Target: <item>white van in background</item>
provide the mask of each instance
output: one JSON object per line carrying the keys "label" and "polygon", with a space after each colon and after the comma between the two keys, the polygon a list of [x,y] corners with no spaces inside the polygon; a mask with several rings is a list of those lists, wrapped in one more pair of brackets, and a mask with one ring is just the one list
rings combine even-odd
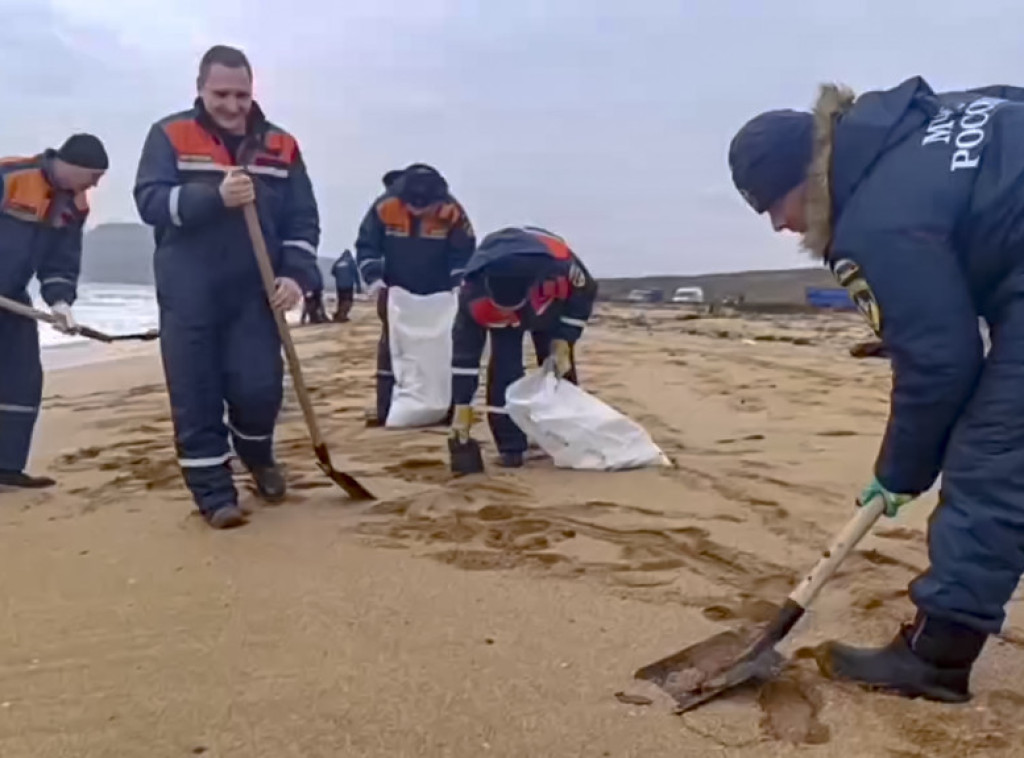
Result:
{"label": "white van in background", "polygon": [[702,287],[678,287],[675,291],[671,299],[672,303],[700,304],[704,303],[704,293]]}

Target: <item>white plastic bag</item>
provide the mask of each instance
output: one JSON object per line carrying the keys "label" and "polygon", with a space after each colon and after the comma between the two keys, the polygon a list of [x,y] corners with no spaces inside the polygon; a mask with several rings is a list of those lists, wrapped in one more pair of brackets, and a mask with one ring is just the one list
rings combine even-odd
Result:
{"label": "white plastic bag", "polygon": [[428,295],[416,295],[398,287],[389,287],[387,304],[390,350],[395,384],[385,426],[390,428],[426,426],[441,422],[449,410],[451,398],[452,329],[458,306],[457,296],[452,290]]}
{"label": "white plastic bag", "polygon": [[672,464],[641,426],[569,381],[559,379],[543,369],[531,373],[510,385],[506,392],[505,410],[518,427],[552,457],[557,467],[592,470],[619,470]]}

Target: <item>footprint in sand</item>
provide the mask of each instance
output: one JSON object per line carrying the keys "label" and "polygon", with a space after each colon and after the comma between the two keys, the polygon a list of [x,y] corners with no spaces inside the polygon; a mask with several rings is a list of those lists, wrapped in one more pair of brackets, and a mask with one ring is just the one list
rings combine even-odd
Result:
{"label": "footprint in sand", "polygon": [[801,745],[821,745],[829,742],[831,735],[829,728],[818,719],[822,704],[820,695],[806,674],[790,671],[762,686],[758,696],[758,704],[763,714],[761,724],[764,733],[776,740]]}
{"label": "footprint in sand", "polygon": [[384,467],[385,472],[404,481],[442,485],[452,481],[456,476],[451,472],[449,463],[439,459],[416,458],[418,459],[408,459],[396,464]]}

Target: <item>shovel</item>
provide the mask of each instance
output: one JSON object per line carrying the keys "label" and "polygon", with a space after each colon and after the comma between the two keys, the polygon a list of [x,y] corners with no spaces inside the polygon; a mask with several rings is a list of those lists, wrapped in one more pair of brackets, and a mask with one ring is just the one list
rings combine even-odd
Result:
{"label": "shovel", "polygon": [[449,437],[448,444],[451,472],[459,476],[476,474],[484,472],[484,465],[480,446],[478,442],[471,438],[465,441],[461,441],[453,437]]}
{"label": "shovel", "polygon": [[[73,332],[90,339],[109,344],[115,342],[133,340],[148,341],[158,339],[159,331],[155,329],[142,333],[119,335],[109,335],[86,326],[78,325]],[[45,312],[26,305],[18,301],[0,296],[0,308],[21,316],[45,323],[56,324],[59,320],[51,314]]]}
{"label": "shovel", "polygon": [[[353,500],[375,500],[374,496],[351,475],[337,470],[333,467],[327,447],[320,432],[302,374],[298,356],[283,313],[276,309],[272,309],[285,352],[295,391],[298,398],[309,430],[318,464],[322,471],[348,494]],[[244,206],[244,216],[268,299],[273,297],[275,289],[275,277],[255,205],[250,204]]]}
{"label": "shovel", "polygon": [[683,713],[747,682],[770,680],[782,670],[785,660],[775,648],[803,616],[824,585],[833,575],[841,563],[866,534],[884,511],[884,502],[879,498],[871,503],[860,507],[811,571],[790,595],[771,623],[761,631],[752,634],[733,631],[724,632],[637,670],[633,678],[653,682],[670,695],[677,704],[676,713]]}

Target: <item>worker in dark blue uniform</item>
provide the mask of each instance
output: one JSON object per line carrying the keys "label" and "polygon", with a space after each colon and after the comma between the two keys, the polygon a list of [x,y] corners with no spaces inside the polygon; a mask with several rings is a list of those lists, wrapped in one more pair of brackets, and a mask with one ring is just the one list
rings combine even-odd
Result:
{"label": "worker in dark blue uniform", "polygon": [[[872,478],[857,502],[883,501],[888,517],[929,489],[942,473],[939,503],[929,523],[929,567],[909,585],[917,614],[886,647],[861,649],[833,642],[827,645],[819,662],[825,674],[906,695],[954,702],[968,700],[970,672],[988,637],[1001,631],[1007,605],[1024,569],[1024,305],[1024,98],[1020,88],[999,86],[937,94],[922,78],[912,78],[892,89],[865,93],[858,98],[840,86],[824,86],[814,112],[770,111],[751,120],[735,136],[728,155],[736,187],[758,213],[768,213],[775,229],[802,233],[804,247],[827,264],[875,329],[891,358],[893,377],[890,415]],[[978,325],[979,316],[991,327],[991,350],[985,357]]]}
{"label": "worker in dark blue uniform", "polygon": [[[89,211],[85,192],[96,185],[108,168],[108,158],[100,139],[88,134],[75,134],[58,150],[48,149],[37,156],[0,159],[0,295],[25,305],[32,304],[27,289],[33,275],[38,279],[43,300],[50,307],[59,331],[73,333],[76,327],[71,307],[76,299],[81,262],[83,227]],[[43,378],[36,321],[0,309],[0,487],[41,488],[55,485],[54,479],[26,474],[25,470],[42,397]]]}
{"label": "worker in dark blue uniform", "polygon": [[361,283],[355,260],[350,250],[346,249],[343,253],[335,262],[332,267],[332,274],[335,281],[337,296],[337,305],[333,320],[340,323],[349,321],[348,315],[354,303],[354,294],[362,291]]}
{"label": "worker in dark blue uniform", "polygon": [[455,289],[459,285],[466,264],[475,246],[474,232],[466,211],[450,193],[447,182],[435,168],[424,164],[413,164],[399,173],[389,172],[384,177],[386,191],[372,205],[361,224],[356,245],[356,260],[368,295],[375,300],[383,331],[378,344],[375,409],[367,414],[367,425],[384,425],[390,408],[394,379],[392,371],[387,318],[387,287],[396,286],[416,295],[428,295]]}
{"label": "worker in dark blue uniform", "polygon": [[323,276],[317,266],[315,279],[312,289],[303,292],[303,305],[300,323],[322,324],[330,321],[327,317],[323,300],[324,288]]}
{"label": "worker in dark blue uniform", "polygon": [[576,384],[575,347],[591,315],[599,286],[563,238],[538,227],[509,227],[487,235],[469,261],[460,291],[459,308],[453,332],[453,397],[455,406],[451,428],[452,440],[463,445],[469,440],[473,418],[471,403],[478,386],[481,357],[489,335],[491,347],[487,376],[488,421],[499,453],[499,462],[506,467],[520,467],[528,444],[524,434],[504,411],[506,388],[524,375],[523,358],[524,331],[531,334],[538,365],[546,364],[559,376]]}
{"label": "worker in dark blue uniform", "polygon": [[[226,528],[245,524],[245,514],[239,506],[229,463],[234,451],[252,474],[259,495],[271,502],[285,496],[286,482],[273,454],[273,431],[282,400],[283,372],[280,340],[271,308],[286,311],[299,304],[303,292],[315,289],[318,274],[315,256],[320,234],[317,205],[298,145],[290,134],[268,121],[252,98],[252,70],[242,51],[218,45],[203,55],[198,81],[199,96],[193,108],[156,122],[147,136],[138,169],[134,196],[142,219],[155,228],[155,278],[160,311],[161,347],[173,414],[178,457],[186,482],[201,513],[213,528]],[[276,290],[268,303],[241,209],[255,201],[276,276]]]}

